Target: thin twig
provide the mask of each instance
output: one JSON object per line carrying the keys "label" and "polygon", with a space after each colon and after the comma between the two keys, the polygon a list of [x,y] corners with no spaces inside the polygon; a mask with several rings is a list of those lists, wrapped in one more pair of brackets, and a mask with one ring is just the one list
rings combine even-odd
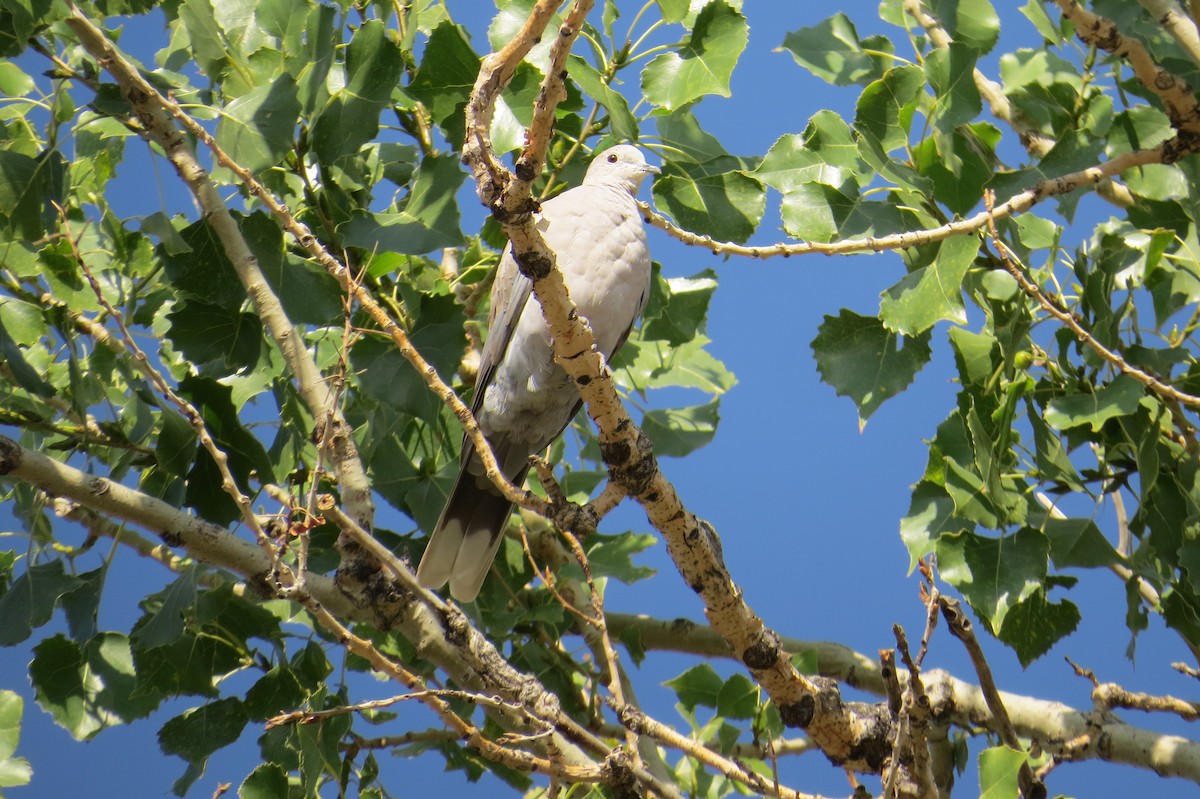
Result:
{"label": "thin twig", "polygon": [[201,412],[190,402],[175,391],[160,372],[151,364],[148,356],[137,344],[125,323],[123,314],[108,301],[100,284],[79,249],[77,237],[71,232],[70,223],[64,210],[57,206],[74,258],[89,284],[97,300],[116,325],[120,335],[119,340],[112,340],[123,349],[135,368],[147,379],[164,398],[178,409],[195,432],[201,444],[212,459],[221,477],[221,489],[233,500],[243,520],[264,552],[275,558],[274,546],[253,511],[249,497],[242,492],[230,469],[228,456],[215,442]]}
{"label": "thin twig", "polygon": [[[1007,709],[994,680],[990,667],[975,635],[973,624],[963,611],[959,601],[943,597],[939,598],[941,610],[950,631],[964,646],[979,679],[979,685],[994,721],[994,728],[1005,745],[1017,751],[1024,751],[1008,713]],[[1035,788],[1034,776],[1027,762],[1023,762],[1019,775],[1019,783],[1022,796],[1028,799],[1034,795]]]}
{"label": "thin twig", "polygon": [[905,249],[944,240],[953,236],[971,234],[984,229],[991,219],[999,219],[1017,215],[1026,211],[1042,200],[1097,184],[1128,169],[1154,163],[1170,163],[1200,148],[1199,141],[1172,139],[1152,149],[1132,151],[1091,167],[1056,178],[1044,179],[999,205],[966,218],[949,222],[936,228],[824,243],[817,242],[783,243],[760,246],[749,246],[717,241],[681,228],[643,203],[638,202],[645,221],[687,245],[702,247],[720,255],[740,255],[758,259],[776,256],[785,257],[810,254],[840,255]]}
{"label": "thin twig", "polygon": [[[1085,329],[1076,315],[1063,308],[1028,277],[1013,251],[1001,240],[993,219],[989,217],[988,226],[990,237],[1006,269],[1013,277],[1024,292],[1038,303],[1044,311],[1067,327],[1077,338],[1091,349],[1101,358],[1120,372],[1131,377],[1167,401],[1178,402],[1191,408],[1200,408],[1200,397],[1185,393],[1130,364],[1118,354],[1101,344],[1089,331]],[[991,190],[985,192],[985,201],[990,206]]]}

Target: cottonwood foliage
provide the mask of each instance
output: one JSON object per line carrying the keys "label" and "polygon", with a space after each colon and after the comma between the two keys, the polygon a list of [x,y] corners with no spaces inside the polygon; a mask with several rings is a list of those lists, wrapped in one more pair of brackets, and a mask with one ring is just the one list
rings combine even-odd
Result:
{"label": "cottonwood foliage", "polygon": [[[899,250],[908,274],[881,290],[878,308],[831,308],[811,347],[821,378],[856,403],[862,422],[920,375],[937,337],[949,340],[959,383],[957,401],[927,438],[930,456],[899,529],[914,562],[931,555],[986,628],[1029,663],[1077,626],[1083,611],[1070,592],[1078,569],[1127,568],[1125,624],[1134,635],[1156,614],[1192,646],[1200,646],[1200,489],[1194,396],[1200,394],[1197,163],[1186,156],[1129,169],[1108,182],[1046,197],[1030,210]],[[578,183],[588,150],[629,139],[654,150],[664,169],[653,185],[653,207],[687,231],[736,244],[776,229],[811,245],[937,229],[1040,184],[1180,137],[1178,121],[1123,59],[1076,40],[1072,23],[1032,0],[1012,22],[1026,47],[998,53],[999,20],[988,0],[935,1],[926,10],[950,39],[939,44],[897,1],[880,4],[892,34],[861,37],[844,13],[779,35],[798,68],[858,95],[851,119],[821,109],[764,153],[732,154],[692,113],[706,95],[726,95],[749,31],[739,3],[660,0],[643,8],[608,1],[595,10],[573,56],[540,191]],[[136,193],[183,187],[161,157],[151,174],[129,163],[142,125],[113,79],[64,22],[70,9],[53,0],[2,0],[0,21],[0,424],[20,444],[237,530],[240,513],[194,429],[121,344],[125,327],[177,393],[198,409],[240,489],[269,513],[280,507],[262,487],[338,495],[314,443],[315,420],[206,217],[175,201],[153,213]],[[472,379],[457,376],[468,344],[485,332],[488,282],[504,241],[464,197],[463,110],[484,53],[508,42],[526,19],[529,2],[500,0],[486,42],[472,40],[455,20],[468,4],[427,0],[391,4],[284,0],[107,0],[79,5],[162,93],[171,95],[366,283],[443,377],[468,394]],[[168,588],[140,600],[141,618],[128,630],[96,626],[110,560],[133,553],[103,544],[109,522],[15,479],[2,484],[6,505],[24,529],[0,555],[0,644],[37,641],[28,674],[42,709],[80,741],[146,717],[171,697],[195,704],[158,731],[160,747],[188,764],[173,789],[186,794],[211,754],[279,711],[356,702],[343,669],[365,671],[295,604],[240,590],[241,576],[184,558]],[[261,269],[340,397],[377,497],[400,513],[373,534],[398,553],[416,558],[457,470],[462,428],[405,360],[228,168],[211,169]],[[705,316],[720,270],[655,280],[645,320],[613,367],[629,398],[651,401],[640,421],[659,455],[683,456],[712,439],[732,374],[706,350]],[[537,675],[582,722],[595,713],[596,672],[553,645],[578,622],[536,581],[520,540],[509,538],[473,616],[517,668]],[[351,784],[363,796],[400,795],[383,781],[372,749],[346,745],[385,734],[396,708],[274,728],[258,737],[263,763],[240,788],[241,797],[304,795]],[[669,683],[700,738],[719,750],[784,731],[745,676],[724,680],[702,664]],[[492,142],[504,154],[521,147],[548,54],[548,40],[523,63],[496,110]],[[1135,3],[1094,4],[1178,78],[1200,86],[1196,60]],[[569,497],[584,502],[606,474],[586,418],[552,454]],[[635,582],[651,576],[630,559],[653,539],[633,532],[587,540],[592,576]],[[494,772],[520,790],[531,778],[488,761],[450,736],[429,736],[390,749],[405,756],[436,750],[452,768]],[[695,795],[725,796],[734,785],[685,758],[671,758],[673,777]],[[338,564],[333,525],[318,519],[309,532],[308,568],[331,575]],[[360,625],[358,632],[420,673],[434,672],[404,637]],[[11,734],[0,746],[0,786],[29,779]],[[0,693],[0,727],[19,728],[20,700]],[[993,69],[1006,119],[972,76]],[[1073,330],[1020,284],[1016,271],[1078,325]],[[782,196],[781,218],[763,218],[770,192]],[[623,642],[635,662],[643,651],[635,634]],[[716,721],[700,723],[696,707],[716,708]],[[1119,497],[1126,512],[1117,522],[1106,510]],[[652,392],[674,387],[669,407]],[[743,757],[766,775],[769,761]]]}

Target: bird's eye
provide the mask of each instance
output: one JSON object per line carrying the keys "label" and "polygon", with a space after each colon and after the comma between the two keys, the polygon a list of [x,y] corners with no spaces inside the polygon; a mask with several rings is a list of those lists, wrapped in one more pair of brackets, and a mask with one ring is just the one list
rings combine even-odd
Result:
{"label": "bird's eye", "polygon": [[618,155],[614,153],[607,156],[607,161],[610,163],[616,163],[618,160]]}

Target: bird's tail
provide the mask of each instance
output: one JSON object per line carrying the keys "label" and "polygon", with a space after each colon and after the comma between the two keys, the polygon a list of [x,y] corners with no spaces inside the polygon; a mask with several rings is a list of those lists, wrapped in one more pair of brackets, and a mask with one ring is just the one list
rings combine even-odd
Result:
{"label": "bird's tail", "polygon": [[460,602],[469,602],[475,599],[497,553],[513,504],[496,492],[487,479],[470,474],[465,464],[433,532],[417,571],[418,580],[426,587],[437,589],[449,581],[451,594]]}

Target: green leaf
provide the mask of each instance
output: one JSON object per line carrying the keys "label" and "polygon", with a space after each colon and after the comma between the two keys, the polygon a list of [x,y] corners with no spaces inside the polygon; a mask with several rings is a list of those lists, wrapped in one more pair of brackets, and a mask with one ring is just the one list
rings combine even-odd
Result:
{"label": "green leaf", "polygon": [[1144,387],[1131,377],[1121,375],[1092,394],[1075,394],[1055,399],[1048,403],[1044,415],[1047,424],[1056,429],[1063,430],[1088,424],[1093,432],[1099,432],[1108,419],[1131,415],[1136,412],[1144,395]]}
{"label": "green leaf", "polygon": [[4,223],[3,228],[15,238],[33,241],[40,239],[45,231],[43,212],[48,193],[43,162],[24,154],[3,148],[0,152],[0,222]]}
{"label": "green leaf", "polygon": [[947,132],[974,120],[982,112],[982,102],[973,75],[978,54],[976,50],[953,41],[947,49],[935,49],[928,54],[924,63],[925,76],[935,93],[935,111],[932,117],[938,129]]}
{"label": "green leaf", "polygon": [[974,528],[972,524],[956,517],[953,500],[943,487],[931,482],[923,480],[914,488],[908,512],[900,523],[900,536],[910,554],[909,573],[913,570],[920,559],[936,551],[938,539],[944,534],[951,534]]}
{"label": "green leaf", "polygon": [[998,16],[990,0],[933,0],[931,4],[932,13],[955,41],[985,53],[990,51],[998,39],[1000,23]]}
{"label": "green leaf", "polygon": [[781,137],[774,143],[756,170],[750,173],[760,181],[785,194],[791,192],[808,183],[819,183],[831,186],[841,186],[849,176],[843,168],[827,163],[822,153],[808,149],[805,137],[797,134],[789,134]]}
{"label": "green leaf", "polygon": [[84,648],[89,688],[95,692],[88,702],[95,708],[103,708],[112,715],[106,719],[111,723],[128,723],[148,716],[159,706],[162,696],[157,692],[141,684],[136,673],[130,640],[127,636],[116,632],[103,632],[89,640]]}
{"label": "green leaf", "polygon": [[803,134],[806,148],[819,155],[824,162],[849,174],[858,175],[859,184],[865,184],[874,179],[874,175],[868,173],[859,155],[859,151],[854,132],[840,115],[830,110],[817,111],[810,119]]}
{"label": "green leaf", "polygon": [[[487,30],[488,42],[494,52],[498,52],[516,37],[534,9],[537,0],[495,0],[496,11]],[[536,67],[539,74],[539,80],[549,70],[550,56],[554,37],[550,32],[558,30],[562,24],[562,17],[558,14],[552,14],[546,28],[547,33],[538,39],[525,57],[525,62]]]}
{"label": "green leaf", "polygon": [[[1031,402],[1027,409],[1027,417],[1033,429],[1036,448],[1036,465],[1039,478],[1043,481],[1059,483],[1076,491],[1085,491],[1082,480],[1058,436],[1052,432],[1042,416],[1037,411],[1036,407]],[[1148,488],[1148,473],[1142,473],[1142,486]]]}
{"label": "green leaf", "polygon": [[1019,10],[1034,26],[1040,35],[1049,42],[1057,44],[1063,43],[1066,39],[1061,30],[1050,18],[1042,4],[1036,0],[1028,0]]}
{"label": "green leaf", "polygon": [[28,639],[35,627],[40,627],[48,622],[61,597],[78,588],[82,584],[78,577],[64,573],[63,563],[58,559],[49,562],[32,566],[12,583],[0,599],[0,646],[12,646]]}
{"label": "green leaf", "polygon": [[1059,602],[1049,602],[1043,589],[1039,589],[1010,609],[997,633],[997,637],[1013,649],[1023,667],[1027,667],[1035,660],[1049,651],[1055,643],[1071,633],[1077,628],[1081,615],[1076,605],[1066,600]]}
{"label": "green leaf", "polygon": [[949,339],[954,350],[960,379],[964,384],[983,386],[992,379],[999,361],[999,350],[996,338],[988,333],[977,333],[958,327],[949,330]]}
{"label": "green leaf", "polygon": [[834,202],[840,203],[847,198],[835,188],[819,183],[807,183],[795,187],[784,196],[781,211],[785,232],[801,241],[822,242],[832,241],[838,237],[840,220],[834,209]]}
{"label": "green leaf", "polygon": [[288,796],[289,792],[287,775],[276,763],[263,763],[256,767],[252,773],[243,781],[238,790],[239,799],[277,799]]}
{"label": "green leaf", "polygon": [[858,192],[854,182],[848,182],[840,188],[818,183],[805,184],[784,195],[781,210],[785,231],[794,237],[809,241],[830,241],[840,237],[844,239],[886,235],[906,230],[906,221],[897,205],[890,201],[871,201]]}
{"label": "green leaf", "polygon": [[261,677],[245,694],[245,707],[248,717],[255,721],[262,721],[277,714],[300,706],[308,696],[293,671],[285,666],[276,666]]}
{"label": "green leaf", "polygon": [[254,367],[258,362],[262,348],[262,324],[254,314],[193,300],[177,304],[165,317],[171,326],[166,336],[193,364],[198,371],[220,377]]}
{"label": "green leaf", "polygon": [[116,719],[94,700],[97,692],[102,686],[102,681],[88,671],[79,645],[60,634],[44,640],[34,647],[34,656],[29,666],[29,675],[38,705],[53,717],[54,721],[77,740],[87,740]]}
{"label": "green leaf", "polygon": [[968,531],[940,536],[937,548],[938,560],[943,578],[962,593],[972,607],[990,626],[994,634],[1001,630],[1009,610],[1041,588],[1047,572],[1049,541],[1039,532],[1026,527],[1014,534],[997,538],[980,536]]}
{"label": "green leaf", "polygon": [[676,346],[692,341],[704,327],[712,295],[717,286],[715,273],[710,270],[705,270],[690,278],[663,278],[659,271],[655,270],[650,293],[643,319],[642,338],[649,340],[660,340]]}
{"label": "green leaf", "polygon": [[627,532],[615,536],[596,534],[587,539],[587,549],[588,561],[593,575],[613,577],[628,585],[653,576],[656,572],[651,567],[633,565],[632,557],[654,546],[656,542],[655,536],[648,534],[637,534]]}
{"label": "green leaf", "polygon": [[864,88],[856,105],[855,128],[882,153],[888,153],[906,144],[908,139],[908,128],[918,94],[925,84],[925,75],[918,66],[900,66],[889,70],[885,75]]}
{"label": "green leaf", "polygon": [[749,719],[755,716],[759,707],[759,687],[747,677],[741,674],[734,674],[723,684],[717,698],[716,708],[719,716],[732,719]]}
{"label": "green leaf", "polygon": [[0,788],[21,786],[31,782],[33,771],[28,761],[21,757],[13,757],[19,743],[23,710],[23,698],[12,690],[0,690]]}
{"label": "green leaf", "polygon": [[423,102],[449,142],[456,145],[464,140],[463,110],[479,70],[480,60],[473,50],[463,29],[448,20],[433,29],[426,44],[419,69],[408,89],[409,93]]}
{"label": "green leaf", "polygon": [[262,211],[256,211],[241,220],[241,230],[268,283],[278,296],[288,317],[293,323],[325,326],[343,318],[342,289],[335,279],[322,268],[308,261],[304,261],[287,251],[282,230],[274,220]]}
{"label": "green leaf", "polygon": [[307,44],[301,55],[305,62],[297,76],[298,95],[305,117],[315,118],[319,109],[324,107],[329,99],[329,76],[333,66],[335,53],[342,45],[339,35],[334,33],[337,22],[337,9],[329,5],[316,5],[307,15],[304,27]]}
{"label": "green leaf", "polygon": [[[958,128],[948,135],[932,135],[913,148],[913,162],[918,172],[932,181],[935,199],[956,214],[962,215],[971,211],[981,200],[985,186],[995,176],[996,160],[993,146],[999,139],[999,130],[987,123],[978,123]],[[1022,216],[1017,224],[1033,217]]]}
{"label": "green leaf", "polygon": [[579,56],[571,55],[567,64],[568,75],[578,84],[583,91],[606,109],[609,115],[610,131],[615,138],[625,141],[637,142],[639,130],[637,121],[631,112],[626,99],[608,83],[605,82],[602,74]]}
{"label": "green leaf", "polygon": [[748,26],[744,16],[721,0],[711,0],[698,14],[689,37],[680,42],[675,49],[657,56],[643,69],[641,85],[647,101],[670,110],[675,110],[705,95],[714,94],[726,97],[730,95],[729,83],[734,68],[748,41]]}
{"label": "green leaf", "polygon": [[35,86],[33,79],[12,62],[5,61],[0,64],[0,92],[13,98],[26,96],[34,90]]}
{"label": "green leaf", "polygon": [[[179,383],[179,392],[191,401],[200,411],[217,446],[226,453],[230,470],[243,493],[249,491],[250,476],[256,473],[257,479],[265,483],[274,481],[272,462],[261,442],[242,425],[231,399],[232,389],[209,378],[201,377],[188,377]],[[186,504],[197,509],[207,520],[226,525],[239,517],[239,510],[221,486],[222,480],[210,455],[202,449],[187,477]]]}
{"label": "green leaf", "polygon": [[911,338],[905,338],[887,330],[879,318],[862,316],[843,308],[837,317],[826,315],[811,345],[823,381],[835,388],[838,395],[850,397],[858,407],[860,424],[864,424],[885,400],[903,391],[931,356],[927,335]]}
{"label": "green leaf", "polygon": [[1018,780],[1020,769],[1029,759],[1028,754],[1002,746],[997,746],[981,752],[979,758],[980,799],[1010,799],[1020,795]]}
{"label": "green leaf", "polygon": [[217,141],[235,161],[253,173],[257,173],[278,163],[292,149],[297,121],[301,110],[296,84],[290,74],[284,73],[268,84],[258,86],[230,102],[223,111],[216,131]]}
{"label": "green leaf", "polygon": [[700,334],[689,342],[672,347],[658,341],[645,341],[636,330],[610,364],[622,385],[640,391],[655,388],[676,387],[695,388],[713,395],[722,394],[737,384],[736,378],[725,366],[704,348],[711,340]]}
{"label": "green leaf", "polygon": [[42,309],[36,304],[11,297],[0,297],[0,324],[10,337],[13,343],[22,347],[32,347],[38,344],[42,336],[48,335],[49,329],[43,317]]}
{"label": "green leaf", "polygon": [[709,664],[705,663],[693,667],[674,678],[663,683],[664,686],[673,690],[682,706],[691,713],[698,705],[713,708],[717,706],[725,682]]}
{"label": "green leaf", "polygon": [[345,68],[347,85],[332,96],[313,124],[312,134],[315,151],[322,163],[331,164],[342,156],[355,153],[378,133],[380,114],[388,103],[398,82],[405,56],[389,36],[383,23],[377,20],[368,20],[356,31],[347,49]]}
{"label": "green leaf", "polygon": [[656,204],[685,229],[721,240],[745,242],[756,229],[765,209],[765,191],[759,182],[738,168],[734,159],[722,158],[698,165],[674,161],[665,162],[662,174],[654,181],[652,193]]}
{"label": "green leaf", "polygon": [[1041,527],[1050,543],[1050,556],[1057,568],[1062,569],[1071,567],[1092,568],[1113,566],[1123,560],[1104,536],[1093,520],[1084,518],[1073,518],[1061,519],[1049,515]]}
{"label": "green leaf", "polygon": [[655,0],[659,8],[664,22],[677,23],[683,21],[689,10],[689,0]]}
{"label": "green leaf", "polygon": [[703,129],[691,110],[684,109],[674,113],[657,116],[655,123],[659,136],[664,144],[670,148],[671,160],[700,164],[721,159],[730,155],[717,138]]}
{"label": "green leaf", "polygon": [[184,616],[193,611],[197,595],[197,577],[195,569],[187,569],[164,590],[148,597],[142,602],[145,612],[131,636],[132,643],[140,649],[151,649],[173,643],[184,634]]}
{"label": "green leaf", "polygon": [[219,80],[224,76],[231,54],[227,49],[227,42],[223,33],[215,18],[213,7],[209,0],[185,0],[178,8],[179,18],[184,24],[193,57],[202,70],[212,79]]}
{"label": "green leaf", "polygon": [[836,85],[863,84],[878,78],[881,72],[875,58],[864,51],[854,24],[846,14],[839,12],[815,26],[801,28],[786,34],[781,48],[790,52],[797,64],[829,83]]}
{"label": "green leaf", "polygon": [[175,785],[176,794],[182,795],[183,791],[202,775],[209,756],[218,750],[233,743],[237,740],[248,721],[242,702],[234,697],[227,697],[188,711],[170,720],[159,730],[158,739],[161,750],[166,754],[174,754],[189,762],[189,768]]}
{"label": "green leaf", "polygon": [[6,58],[19,55],[25,51],[36,27],[46,22],[53,12],[57,12],[54,17],[60,16],[66,13],[65,7],[47,0],[6,0],[0,7],[0,57]]}
{"label": "green leaf", "polygon": [[206,220],[201,218],[178,232],[184,248],[174,253],[166,245],[165,239],[160,252],[161,260],[168,278],[174,289],[187,296],[232,309],[240,309],[246,298],[246,292],[216,233]]}
{"label": "green leaf", "polygon": [[980,249],[980,240],[974,235],[952,237],[940,243],[937,255],[931,265],[917,268],[883,293],[880,308],[880,317],[887,328],[908,336],[915,336],[923,333],[939,321],[945,320],[964,325],[967,320],[962,298],[962,281]]}
{"label": "green leaf", "polygon": [[642,428],[654,444],[655,455],[681,457],[709,443],[713,438],[719,419],[719,400],[713,399],[707,404],[687,407],[656,409],[647,412],[643,418]]}
{"label": "green leaf", "polygon": [[456,194],[465,177],[457,158],[449,154],[426,157],[416,171],[411,191],[401,211],[380,213],[357,213],[341,229],[346,244],[373,252],[383,250],[405,254],[424,254],[440,248],[458,246],[463,242]]}
{"label": "green leaf", "polygon": [[13,382],[19,387],[32,394],[42,397],[53,397],[57,392],[54,386],[44,380],[37,370],[26,359],[22,349],[9,333],[2,317],[0,317],[0,355],[11,373]]}

